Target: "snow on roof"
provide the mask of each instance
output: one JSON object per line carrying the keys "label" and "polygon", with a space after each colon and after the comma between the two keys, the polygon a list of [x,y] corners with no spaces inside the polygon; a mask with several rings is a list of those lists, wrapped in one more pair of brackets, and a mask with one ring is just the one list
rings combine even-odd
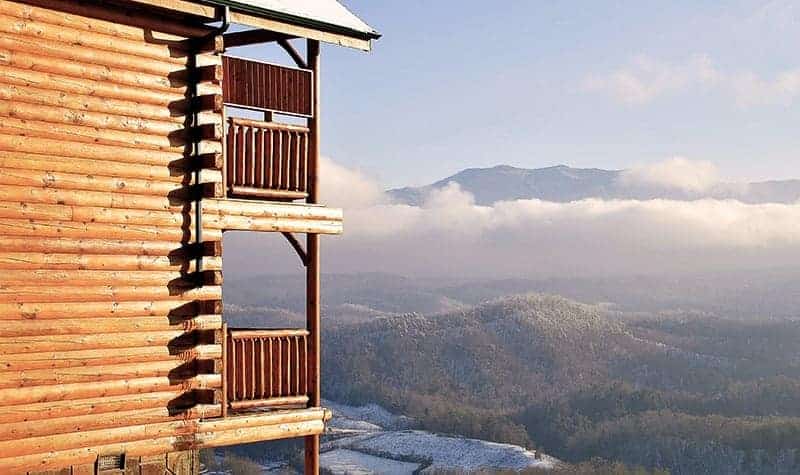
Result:
{"label": "snow on roof", "polygon": [[237,8],[255,13],[270,14],[285,18],[322,24],[356,34],[370,39],[380,37],[379,33],[351,12],[343,5],[336,0],[210,0],[215,3]]}

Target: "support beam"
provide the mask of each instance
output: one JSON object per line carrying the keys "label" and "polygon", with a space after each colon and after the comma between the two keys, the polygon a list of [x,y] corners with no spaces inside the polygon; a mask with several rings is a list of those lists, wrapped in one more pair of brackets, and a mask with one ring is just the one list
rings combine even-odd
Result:
{"label": "support beam", "polygon": [[304,266],[308,266],[308,256],[307,252],[303,249],[302,245],[292,233],[288,232],[282,232],[283,235],[289,242],[300,258]]}
{"label": "support beam", "polygon": [[[320,384],[321,327],[320,304],[320,234],[307,234],[307,258],[308,264],[306,268],[307,316],[307,329],[309,333],[308,361],[309,405],[313,407],[319,407],[321,403]],[[319,189],[318,185],[319,169],[320,113],[320,45],[318,40],[307,40],[307,65],[313,71],[313,92],[312,117],[308,119],[309,137],[309,155],[308,162],[309,190],[308,203],[316,205],[319,201]],[[319,475],[320,466],[319,462],[320,440],[318,434],[305,437],[305,474]]]}
{"label": "support beam", "polygon": [[295,37],[282,33],[261,29],[255,29],[238,32],[228,33],[224,35],[224,44],[225,48],[245,46],[255,44],[272,42],[291,39]]}
{"label": "support beam", "polygon": [[303,59],[301,55],[287,39],[278,40],[278,44],[290,55],[295,62],[299,68],[305,69],[309,69],[309,62]]}

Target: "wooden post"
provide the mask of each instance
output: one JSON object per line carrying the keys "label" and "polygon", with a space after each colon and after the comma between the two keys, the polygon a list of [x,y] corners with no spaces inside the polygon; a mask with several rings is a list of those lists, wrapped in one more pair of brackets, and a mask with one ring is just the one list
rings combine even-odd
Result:
{"label": "wooden post", "polygon": [[[309,404],[312,408],[321,406],[320,383],[321,328],[320,309],[320,240],[318,234],[307,234],[307,252],[308,264],[306,268],[307,276],[307,329],[309,333],[308,356],[308,378]],[[319,188],[318,184],[319,170],[320,106],[320,43],[316,40],[307,40],[307,65],[313,71],[312,104],[312,117],[308,119],[309,134],[308,203],[315,204],[319,202]],[[305,473],[317,475],[320,469],[319,462],[320,439],[319,435],[305,437]]]}

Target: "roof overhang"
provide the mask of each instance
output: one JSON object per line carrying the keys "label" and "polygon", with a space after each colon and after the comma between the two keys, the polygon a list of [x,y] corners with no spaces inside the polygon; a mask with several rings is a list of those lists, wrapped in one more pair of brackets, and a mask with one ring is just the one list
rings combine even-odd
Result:
{"label": "roof overhang", "polygon": [[273,31],[291,36],[307,38],[338,45],[369,51],[371,47],[371,40],[379,38],[380,34],[370,28],[358,30],[312,18],[296,15],[286,12],[254,5],[255,2],[246,2],[235,0],[130,0],[132,2],[203,18],[212,21],[218,18],[217,7],[226,6],[230,8],[230,22],[238,24]]}

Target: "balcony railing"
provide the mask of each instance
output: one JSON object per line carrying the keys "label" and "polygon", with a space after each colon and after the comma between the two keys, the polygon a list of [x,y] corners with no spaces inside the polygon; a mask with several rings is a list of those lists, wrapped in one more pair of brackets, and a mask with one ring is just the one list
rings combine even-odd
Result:
{"label": "balcony railing", "polygon": [[265,330],[229,329],[227,334],[225,375],[227,404],[227,408],[234,410],[254,408],[274,408],[294,406],[306,406],[308,402],[308,331],[300,329]]}
{"label": "balcony railing", "polygon": [[227,137],[227,184],[231,196],[284,200],[305,199],[308,195],[309,128],[305,127],[280,123],[257,121],[238,118],[229,118]]}

